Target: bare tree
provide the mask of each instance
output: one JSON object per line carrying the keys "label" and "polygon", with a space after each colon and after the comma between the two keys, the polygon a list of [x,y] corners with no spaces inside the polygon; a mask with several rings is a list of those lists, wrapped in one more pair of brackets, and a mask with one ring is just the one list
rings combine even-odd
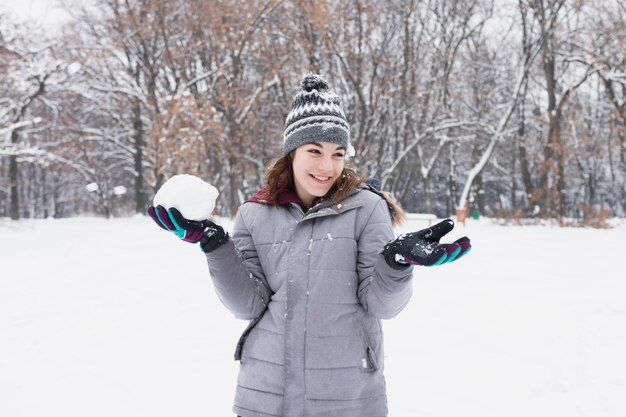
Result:
{"label": "bare tree", "polygon": [[2,108],[0,112],[0,135],[8,139],[0,146],[0,155],[8,157],[9,209],[9,214],[12,219],[21,218],[20,187],[27,186],[19,180],[20,161],[26,158],[34,158],[42,155],[37,146],[36,133],[49,129],[58,113],[58,109],[55,103],[47,98],[53,90],[67,79],[67,65],[57,58],[53,44],[44,39],[40,41],[34,41],[37,37],[32,36],[35,29],[27,26],[9,24],[0,17],[0,68],[3,74],[0,90],[2,90]]}

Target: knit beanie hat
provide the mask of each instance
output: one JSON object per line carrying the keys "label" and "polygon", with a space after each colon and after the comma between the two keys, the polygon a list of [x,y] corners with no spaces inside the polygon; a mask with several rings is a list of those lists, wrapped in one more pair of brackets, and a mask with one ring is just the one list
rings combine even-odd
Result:
{"label": "knit beanie hat", "polygon": [[283,141],[283,155],[287,154],[301,145],[313,142],[329,142],[338,144],[346,148],[346,156],[354,156],[354,149],[350,142],[350,129],[340,103],[340,98],[333,92],[329,90],[329,85],[322,75],[310,74],[303,78],[300,84],[300,91],[294,96],[290,111],[286,119]]}

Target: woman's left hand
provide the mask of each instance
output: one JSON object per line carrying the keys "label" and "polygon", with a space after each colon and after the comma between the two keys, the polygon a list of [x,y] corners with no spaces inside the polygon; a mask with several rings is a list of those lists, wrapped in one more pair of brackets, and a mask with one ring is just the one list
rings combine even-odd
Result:
{"label": "woman's left hand", "polygon": [[428,266],[434,266],[458,260],[472,249],[469,237],[463,237],[450,244],[445,244],[439,243],[440,239],[454,228],[454,223],[451,219],[447,219],[431,227],[415,232],[400,235],[399,237],[385,245],[382,252],[387,263],[392,267],[396,269],[404,269],[409,264]]}

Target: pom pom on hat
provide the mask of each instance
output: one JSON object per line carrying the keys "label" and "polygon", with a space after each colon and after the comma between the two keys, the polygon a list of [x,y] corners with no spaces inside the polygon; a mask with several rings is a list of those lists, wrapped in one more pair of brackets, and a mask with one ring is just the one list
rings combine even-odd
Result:
{"label": "pom pom on hat", "polygon": [[317,90],[319,92],[324,92],[329,90],[329,85],[326,79],[322,76],[318,74],[309,74],[303,78],[300,84],[300,89],[309,92],[313,90]]}

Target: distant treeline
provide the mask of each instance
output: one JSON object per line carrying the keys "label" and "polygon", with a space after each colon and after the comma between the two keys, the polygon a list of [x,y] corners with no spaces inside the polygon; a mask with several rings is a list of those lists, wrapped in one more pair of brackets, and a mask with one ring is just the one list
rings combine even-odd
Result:
{"label": "distant treeline", "polygon": [[392,0],[304,1],[102,0],[87,8],[68,6],[74,20],[55,32],[15,22],[8,15],[0,16],[0,217],[64,217],[88,214],[116,216],[142,213],[159,186],[173,174],[186,173],[200,176],[220,189],[218,208],[221,215],[233,215],[240,204],[263,184],[265,166],[279,153],[286,114],[301,77],[308,72],[323,73],[341,98],[350,123],[356,155],[350,162],[365,175],[380,178],[383,187],[409,211],[449,215],[460,207],[494,217],[569,219],[586,222],[626,214],[626,7],[621,0],[522,0],[506,3],[493,0],[441,1]]}

